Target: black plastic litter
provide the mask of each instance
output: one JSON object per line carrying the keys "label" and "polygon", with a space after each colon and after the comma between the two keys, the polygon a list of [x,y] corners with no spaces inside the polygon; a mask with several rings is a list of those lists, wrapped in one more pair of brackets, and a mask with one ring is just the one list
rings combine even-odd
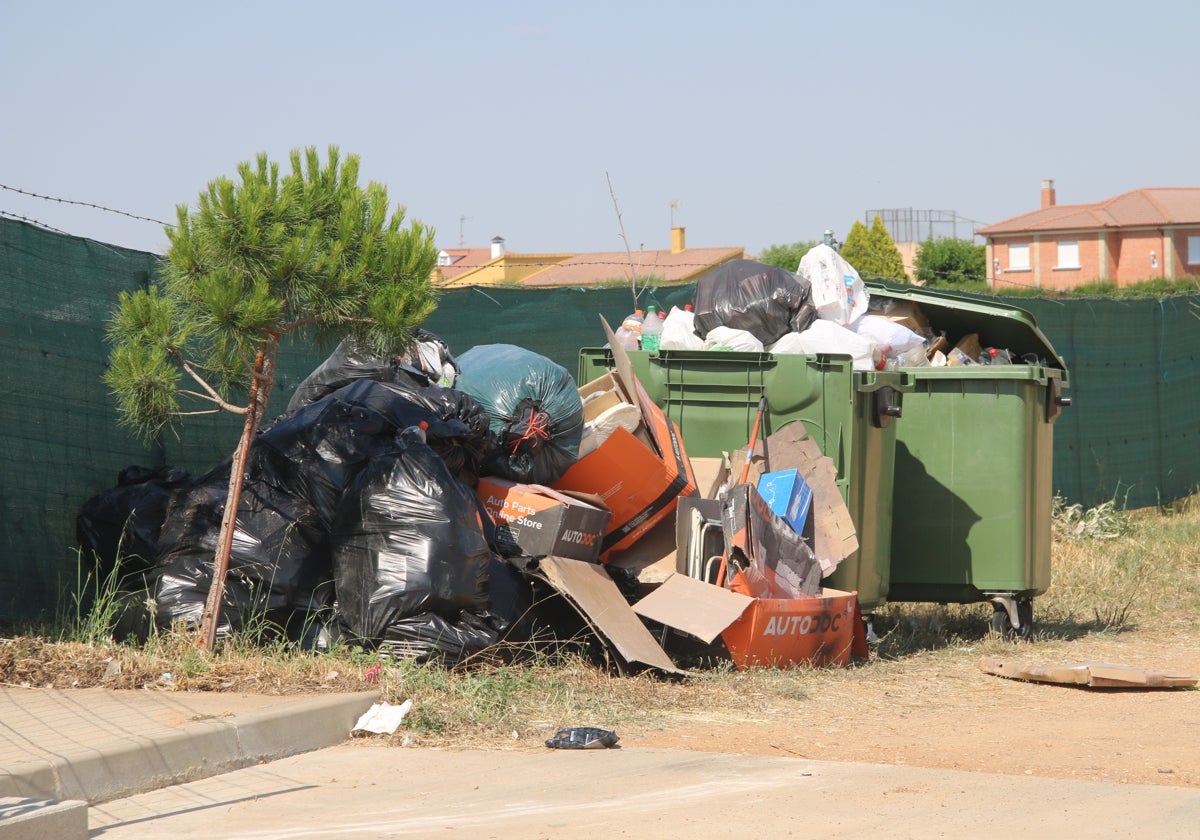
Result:
{"label": "black plastic litter", "polygon": [[548,485],[559,479],[577,459],[583,430],[583,408],[574,379],[566,369],[544,356],[514,345],[496,344],[473,347],[458,358],[460,372],[457,387],[483,405],[488,414],[493,435],[490,449],[484,460],[482,474],[499,476],[510,480]]}
{"label": "black plastic litter", "polygon": [[732,260],[698,277],[695,298],[695,333],[703,339],[714,327],[723,326],[749,332],[765,344],[771,344],[789,332],[801,332],[813,323],[817,313],[811,302],[811,288],[808,281],[784,269],[752,260]]}
{"label": "black plastic litter", "polygon": [[545,743],[547,747],[559,749],[598,749],[615,747],[619,739],[615,731],[594,727],[572,727],[560,729],[553,738],[548,739]]}

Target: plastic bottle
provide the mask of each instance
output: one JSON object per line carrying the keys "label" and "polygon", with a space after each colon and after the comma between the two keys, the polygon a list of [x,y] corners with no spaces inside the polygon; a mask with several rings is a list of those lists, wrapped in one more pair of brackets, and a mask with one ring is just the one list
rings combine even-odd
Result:
{"label": "plastic bottle", "polygon": [[1013,363],[1012,358],[1012,354],[1008,350],[988,347],[984,349],[983,354],[980,360],[981,364],[998,365],[1009,365]]}
{"label": "plastic bottle", "polygon": [[978,364],[978,362],[970,357],[970,356],[959,348],[955,347],[950,350],[946,355],[946,366],[965,366]]}
{"label": "plastic bottle", "polygon": [[621,325],[615,332],[618,343],[626,350],[637,350],[639,346],[643,324],[643,313],[641,309],[637,309],[634,313],[626,316]]}
{"label": "plastic bottle", "polygon": [[649,351],[656,351],[660,350],[660,344],[663,327],[663,320],[655,305],[648,305],[644,320],[641,335],[641,349]]}

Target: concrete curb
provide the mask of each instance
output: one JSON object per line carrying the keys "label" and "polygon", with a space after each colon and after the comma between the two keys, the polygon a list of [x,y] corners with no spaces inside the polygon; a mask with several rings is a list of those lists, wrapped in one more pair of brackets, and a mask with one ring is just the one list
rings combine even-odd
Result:
{"label": "concrete curb", "polygon": [[58,840],[85,840],[88,833],[88,804],[81,801],[49,801],[34,799],[20,799],[0,798],[0,840],[44,840],[49,837]]}
{"label": "concrete curb", "polygon": [[184,725],[155,737],[137,737],[113,741],[100,748],[59,755],[45,761],[34,761],[9,766],[0,778],[0,797],[52,800],[81,800],[95,804],[243,768],[257,763],[326,747],[348,740],[354,722],[379,698],[375,691],[298,700],[225,718],[206,720]]}

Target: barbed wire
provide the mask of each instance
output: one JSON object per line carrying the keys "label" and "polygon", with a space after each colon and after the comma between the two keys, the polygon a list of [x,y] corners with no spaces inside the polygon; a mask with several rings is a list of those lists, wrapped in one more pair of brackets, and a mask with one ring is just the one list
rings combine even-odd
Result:
{"label": "barbed wire", "polygon": [[70,236],[67,232],[47,224],[35,219],[18,214],[3,210],[0,210],[0,215],[31,224],[49,231]]}
{"label": "barbed wire", "polygon": [[93,208],[127,217],[133,219],[151,222],[168,227],[175,227],[171,224],[154,218],[142,216],[90,202],[80,201],[45,195],[2,184],[0,184],[0,189],[43,200],[59,203]]}

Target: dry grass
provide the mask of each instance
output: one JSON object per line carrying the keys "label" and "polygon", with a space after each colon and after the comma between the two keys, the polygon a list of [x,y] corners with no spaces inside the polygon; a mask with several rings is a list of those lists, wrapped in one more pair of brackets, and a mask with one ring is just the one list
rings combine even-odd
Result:
{"label": "dry grass", "polygon": [[32,635],[0,640],[0,683],[13,685],[294,694],[377,689],[391,703],[413,700],[415,706],[394,741],[446,747],[523,745],[548,737],[561,725],[589,725],[651,732],[681,725],[778,720],[783,711],[836,694],[853,703],[851,685],[879,686],[894,703],[919,708],[927,694],[939,691],[959,703],[944,683],[961,680],[962,665],[986,655],[1012,656],[1016,650],[1035,650],[1040,658],[1081,658],[1112,637],[1175,628],[1194,636],[1194,617],[1200,610],[1200,504],[1190,501],[1163,509],[1058,512],[1056,520],[1051,589],[1036,601],[1036,631],[1032,643],[1014,644],[989,631],[990,605],[887,604],[879,613],[882,633],[870,660],[844,669],[788,668],[739,672],[729,667],[698,671],[685,680],[667,680],[648,675],[617,678],[575,652],[495,651],[519,656],[491,656],[453,669],[385,659],[361,650],[337,649],[319,654],[232,640],[212,655],[199,654],[189,636],[175,632],[155,636],[143,648],[109,643],[53,642]]}

